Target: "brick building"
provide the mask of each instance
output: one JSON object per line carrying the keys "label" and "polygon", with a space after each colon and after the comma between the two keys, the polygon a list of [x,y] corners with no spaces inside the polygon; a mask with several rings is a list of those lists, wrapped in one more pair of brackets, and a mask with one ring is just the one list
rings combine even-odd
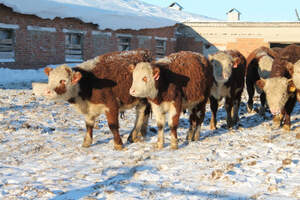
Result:
{"label": "brick building", "polygon": [[13,9],[0,3],[0,67],[24,69],[27,68],[36,68],[43,67],[48,64],[57,64],[71,62],[80,62],[108,52],[141,48],[150,49],[156,57],[161,57],[182,49],[196,51],[200,52],[202,49],[201,42],[195,42],[193,38],[182,38],[177,36],[177,30],[178,24],[173,26],[158,28],[134,30],[132,29],[126,29],[112,30],[110,29],[100,30],[97,24],[90,23],[86,23],[76,18],[61,18],[57,17],[53,20],[47,19],[43,19],[35,15],[23,14],[13,11]]}

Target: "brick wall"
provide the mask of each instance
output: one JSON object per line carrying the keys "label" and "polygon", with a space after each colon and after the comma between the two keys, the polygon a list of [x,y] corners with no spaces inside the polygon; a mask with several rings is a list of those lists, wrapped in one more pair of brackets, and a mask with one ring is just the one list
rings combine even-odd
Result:
{"label": "brick wall", "polygon": [[36,68],[43,67],[48,64],[56,64],[65,63],[65,42],[66,32],[71,31],[77,31],[82,32],[83,38],[82,47],[83,61],[105,53],[114,51],[118,51],[118,34],[123,34],[130,35],[131,39],[131,49],[141,48],[150,49],[155,56],[156,37],[164,38],[166,42],[166,56],[176,50],[176,39],[174,34],[176,29],[176,24],[175,26],[152,29],[145,29],[137,30],[125,29],[113,31],[109,29],[103,30],[95,24],[89,23],[85,23],[78,19],[74,18],[56,18],[52,20],[48,19],[42,19],[34,15],[26,15],[15,12],[10,8],[0,4],[0,24],[9,25],[16,25],[19,27],[14,29],[15,37],[15,62],[0,62],[0,67],[15,68],[21,69],[30,68]]}

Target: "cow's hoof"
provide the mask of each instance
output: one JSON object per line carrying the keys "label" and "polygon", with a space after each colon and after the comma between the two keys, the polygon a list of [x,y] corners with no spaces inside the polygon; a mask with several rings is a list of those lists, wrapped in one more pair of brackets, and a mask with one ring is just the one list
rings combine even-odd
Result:
{"label": "cow's hoof", "polygon": [[285,124],[284,126],[283,124],[283,129],[286,131],[290,131],[290,126]]}
{"label": "cow's hoof", "polygon": [[252,105],[247,105],[247,112],[250,113],[254,112],[253,107]]}
{"label": "cow's hoof", "polygon": [[193,138],[193,136],[191,135],[187,135],[186,140],[188,143],[192,142]]}
{"label": "cow's hoof", "polygon": [[91,146],[92,142],[92,140],[85,139],[82,145],[82,147],[87,148]]}
{"label": "cow's hoof", "polygon": [[119,151],[122,150],[123,150],[123,145],[121,144],[114,144],[114,149]]}
{"label": "cow's hoof", "polygon": [[163,143],[157,143],[159,142],[155,143],[155,148],[159,150],[163,149],[164,145]]}
{"label": "cow's hoof", "polygon": [[175,142],[171,142],[171,149],[176,150],[178,149],[178,142],[176,141],[177,142],[173,141]]}

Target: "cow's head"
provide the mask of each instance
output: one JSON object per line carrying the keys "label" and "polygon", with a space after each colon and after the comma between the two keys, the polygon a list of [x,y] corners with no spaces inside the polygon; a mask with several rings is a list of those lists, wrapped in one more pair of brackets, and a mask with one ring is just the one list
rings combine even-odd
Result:
{"label": "cow's head", "polygon": [[269,78],[271,71],[274,59],[268,55],[263,55],[263,56],[259,58],[258,65],[258,72],[260,77],[265,79],[268,78]]}
{"label": "cow's head", "polygon": [[274,115],[280,114],[284,108],[285,105],[288,99],[296,90],[296,88],[292,80],[293,79],[288,79],[284,77],[272,77],[274,78],[265,79],[261,79],[257,81],[256,80],[256,85],[260,88],[265,92],[267,101],[271,112]]}
{"label": "cow's head", "polygon": [[141,62],[136,65],[136,66],[132,64],[129,66],[129,69],[132,73],[133,80],[132,85],[130,89],[130,95],[137,97],[148,98],[154,99],[157,95],[158,93],[158,89],[156,88],[156,84],[155,82],[159,80],[160,76],[160,68],[157,66],[148,62]]}
{"label": "cow's head", "polygon": [[293,73],[292,78],[295,85],[298,90],[300,90],[300,60],[298,60],[293,66]]}
{"label": "cow's head", "polygon": [[297,88],[297,99],[300,103],[300,60],[298,60],[293,66],[293,70],[292,79],[294,83],[296,88]]}
{"label": "cow's head", "polygon": [[232,72],[232,68],[237,68],[237,67],[240,62],[241,61],[237,58],[234,59],[232,56],[225,52],[218,52],[215,54],[209,55],[209,59],[211,63],[213,66],[213,73],[215,80],[219,83],[224,83],[228,81],[230,77]]}
{"label": "cow's head", "polygon": [[75,97],[78,93],[79,87],[78,83],[82,76],[80,72],[73,72],[71,68],[66,65],[61,65],[54,69],[47,67],[43,70],[48,77],[48,86],[46,90],[44,95],[49,99],[56,100],[68,100],[71,98]]}

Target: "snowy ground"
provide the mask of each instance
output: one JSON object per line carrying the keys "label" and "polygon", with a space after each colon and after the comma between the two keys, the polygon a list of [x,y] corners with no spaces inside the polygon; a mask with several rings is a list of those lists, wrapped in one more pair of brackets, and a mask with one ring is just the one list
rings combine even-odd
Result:
{"label": "snowy ground", "polygon": [[[300,136],[299,132],[300,107],[298,103],[292,115],[292,130],[288,133],[281,130],[272,130],[268,127],[272,122],[269,114],[265,120],[255,113],[246,113],[245,98],[240,110],[241,123],[241,129],[229,131],[225,129],[225,113],[222,106],[218,114],[218,131],[209,131],[210,110],[208,109],[200,141],[187,144],[185,138],[188,127],[187,114],[181,116],[179,131],[179,150],[171,150],[169,130],[166,128],[166,144],[164,150],[155,150],[152,144],[156,142],[155,119],[150,119],[148,136],[144,142],[133,144],[126,144],[123,151],[113,151],[112,135],[109,130],[104,116],[99,117],[98,127],[94,133],[94,144],[89,148],[81,148],[85,126],[83,119],[68,103],[60,102],[56,103],[33,95],[31,90],[26,88],[24,83],[25,89],[0,89],[0,199],[151,199],[283,199],[300,199]],[[132,127],[135,116],[133,110],[129,110],[125,114],[126,119],[120,120],[120,132],[125,142]]]}

